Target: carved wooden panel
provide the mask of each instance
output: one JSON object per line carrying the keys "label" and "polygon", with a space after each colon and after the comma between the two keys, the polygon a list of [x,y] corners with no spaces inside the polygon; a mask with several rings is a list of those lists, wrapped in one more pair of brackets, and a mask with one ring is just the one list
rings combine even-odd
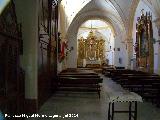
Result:
{"label": "carved wooden panel", "polygon": [[54,78],[56,75],[57,70],[56,72],[57,66],[56,68],[57,60],[57,51],[56,51],[58,35],[57,36],[56,30],[58,30],[58,25],[56,22],[56,17],[58,17],[58,11],[56,11],[57,6],[57,2],[56,4],[54,0],[52,3],[52,0],[39,0],[39,40],[39,46],[38,59],[39,57],[38,65],[39,69],[38,67],[38,97],[39,107],[51,94],[51,88],[52,90],[54,89],[53,85],[56,81]]}
{"label": "carved wooden panel", "polygon": [[0,16],[0,32],[6,33],[7,35],[14,36],[18,37],[19,32],[18,29],[17,21],[15,11],[15,7],[13,2],[11,1],[6,7]]}
{"label": "carved wooden panel", "polygon": [[0,106],[4,103],[5,103],[3,107],[2,111],[7,113],[10,114],[17,114],[21,106],[18,107],[18,102],[19,100],[24,98],[24,89],[22,94],[20,91],[20,86],[23,86],[24,80],[25,79],[20,79],[25,77],[19,77],[21,76],[21,72],[22,70],[19,65],[19,58],[21,50],[23,49],[21,45],[22,45],[22,38],[20,25],[17,24],[17,20],[15,11],[15,7],[13,1],[11,0],[4,10],[0,16]]}

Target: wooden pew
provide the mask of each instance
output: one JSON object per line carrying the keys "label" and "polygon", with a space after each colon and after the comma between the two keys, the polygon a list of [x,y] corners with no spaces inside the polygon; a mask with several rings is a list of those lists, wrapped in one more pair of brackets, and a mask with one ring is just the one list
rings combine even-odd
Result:
{"label": "wooden pew", "polygon": [[63,71],[59,74],[58,75],[58,85],[59,90],[68,91],[86,91],[97,92],[99,96],[100,99],[100,83],[102,83],[103,79],[101,78],[100,77],[98,74],[93,71],[86,69],[68,69]]}
{"label": "wooden pew", "polygon": [[144,79],[137,79],[135,80],[131,79],[133,80],[129,79],[131,80],[126,80],[125,84],[121,85],[125,88],[128,88],[129,90],[137,92],[142,95],[145,99],[151,99],[152,101],[158,98],[157,96],[159,96],[159,92],[160,88],[156,87],[155,84],[159,84],[160,86],[160,79],[154,79],[148,78],[148,79],[146,78]]}
{"label": "wooden pew", "polygon": [[99,96],[100,99],[100,83],[102,83],[103,79],[98,77],[96,78],[85,78],[81,77],[83,78],[73,77],[59,77],[59,84],[58,84],[59,86],[59,90],[75,91],[88,91],[97,92]]}
{"label": "wooden pew", "polygon": [[58,74],[60,75],[64,74],[67,75],[65,74],[74,75],[99,75],[93,71],[89,70],[70,70],[68,71],[63,71],[60,73]]}
{"label": "wooden pew", "polygon": [[128,79],[132,79],[133,77],[133,79],[138,78],[139,79],[152,78],[152,79],[157,78],[155,79],[160,78],[159,76],[155,75],[141,74],[124,74],[120,75],[117,75],[111,78],[115,81],[116,81],[120,79],[126,79],[124,78]]}
{"label": "wooden pew", "polygon": [[62,74],[57,77],[69,77],[82,78],[100,78],[100,76],[95,74],[92,75],[88,74],[80,75],[82,74]]}
{"label": "wooden pew", "polygon": [[103,67],[102,70],[102,74],[105,74],[106,75],[110,73],[109,71],[111,70],[115,70],[115,68],[111,67]]}
{"label": "wooden pew", "polygon": [[119,84],[121,84],[124,88],[129,90],[132,91],[137,92],[137,93],[142,95],[143,97],[143,98],[152,100],[153,101],[151,102],[156,101],[156,103],[160,104],[160,77],[159,75],[147,73],[138,71],[126,70],[112,70],[111,73],[111,77],[113,80]]}
{"label": "wooden pew", "polygon": [[97,75],[99,74],[92,72],[94,73],[90,72],[92,73],[84,72],[64,72],[66,73],[61,73],[58,75]]}
{"label": "wooden pew", "polygon": [[152,101],[154,100],[159,101],[156,99],[159,99],[160,88],[156,87],[156,85],[160,85],[160,77],[158,76],[152,75],[154,76],[130,76],[123,78],[121,78],[118,80],[116,82],[121,84],[124,88],[129,90],[132,91],[136,92],[140,94],[146,99],[151,99]]}
{"label": "wooden pew", "polygon": [[127,69],[122,70],[108,69],[104,69],[103,72],[107,77],[111,77],[112,79],[113,80],[119,84],[121,84],[124,88],[129,90],[132,91],[137,92],[137,93],[142,95],[143,97],[144,98],[148,100],[149,98],[153,102],[160,105],[160,76],[158,75],[144,72],[132,70],[125,70]]}
{"label": "wooden pew", "polygon": [[104,74],[107,76],[112,78],[112,77],[123,74],[143,74],[144,72],[132,70],[124,69],[120,70],[106,70],[107,74]]}

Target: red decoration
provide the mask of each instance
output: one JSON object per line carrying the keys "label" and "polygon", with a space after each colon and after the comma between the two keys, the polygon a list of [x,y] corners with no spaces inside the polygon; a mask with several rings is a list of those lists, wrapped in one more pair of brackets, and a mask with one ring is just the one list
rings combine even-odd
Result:
{"label": "red decoration", "polygon": [[65,56],[65,51],[67,48],[67,42],[63,41],[61,44],[61,50],[59,58],[59,61],[62,62],[64,60]]}

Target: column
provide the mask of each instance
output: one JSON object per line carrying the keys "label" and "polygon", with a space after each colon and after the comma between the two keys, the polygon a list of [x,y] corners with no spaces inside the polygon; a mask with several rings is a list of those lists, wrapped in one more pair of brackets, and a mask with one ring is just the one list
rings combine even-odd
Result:
{"label": "column", "polygon": [[133,69],[131,67],[131,60],[133,57],[133,39],[132,38],[128,38],[127,41],[127,45],[128,59],[127,68],[129,69]]}
{"label": "column", "polygon": [[157,28],[157,30],[159,37],[157,39],[159,43],[158,50],[158,74],[160,74],[160,18],[157,18],[154,22]]}

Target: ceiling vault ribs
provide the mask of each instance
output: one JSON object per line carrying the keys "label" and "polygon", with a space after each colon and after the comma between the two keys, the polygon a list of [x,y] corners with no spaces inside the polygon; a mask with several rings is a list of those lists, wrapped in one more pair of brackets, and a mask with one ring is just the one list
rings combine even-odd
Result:
{"label": "ceiling vault ribs", "polygon": [[[119,27],[118,29],[122,32],[128,37],[129,36],[131,36],[132,32],[134,16],[135,15],[135,11],[140,0],[122,0],[124,1],[118,0],[85,0],[89,2],[83,6],[75,15],[71,21],[69,21],[69,24],[67,30],[69,30],[70,26],[75,25],[75,22],[78,21],[83,21],[77,19],[81,19],[84,17],[90,18],[86,16],[89,16],[93,18],[99,18],[100,16],[105,17],[110,21],[115,29],[117,29],[117,27]],[[150,1],[148,0],[143,0],[146,1]],[[83,3],[85,2],[83,1],[82,1]],[[156,1],[158,0],[154,0]]]}
{"label": "ceiling vault ribs", "polygon": [[[109,0],[113,5],[118,12],[119,13],[120,12],[122,14],[118,14],[122,17],[120,18],[124,18],[125,20],[126,17],[122,9],[118,3],[114,0]],[[121,10],[120,11],[116,9],[117,7]],[[113,1],[114,1],[114,2],[113,3]]]}
{"label": "ceiling vault ribs", "polygon": [[134,0],[136,1],[133,0],[131,4],[130,11],[129,12],[130,14],[129,19],[128,32],[128,36],[131,37],[132,36],[133,24],[135,13],[137,7],[139,3],[139,0]]}
{"label": "ceiling vault ribs", "polygon": [[[116,10],[115,7],[111,6],[114,10]],[[105,0],[108,4],[110,3],[106,0]]]}
{"label": "ceiling vault ribs", "polygon": [[[115,8],[119,14],[121,19],[122,19],[123,25],[126,27],[127,26],[124,24],[126,21],[126,17],[122,9],[118,3],[114,0],[109,0]],[[125,27],[125,30],[127,29]]]}

